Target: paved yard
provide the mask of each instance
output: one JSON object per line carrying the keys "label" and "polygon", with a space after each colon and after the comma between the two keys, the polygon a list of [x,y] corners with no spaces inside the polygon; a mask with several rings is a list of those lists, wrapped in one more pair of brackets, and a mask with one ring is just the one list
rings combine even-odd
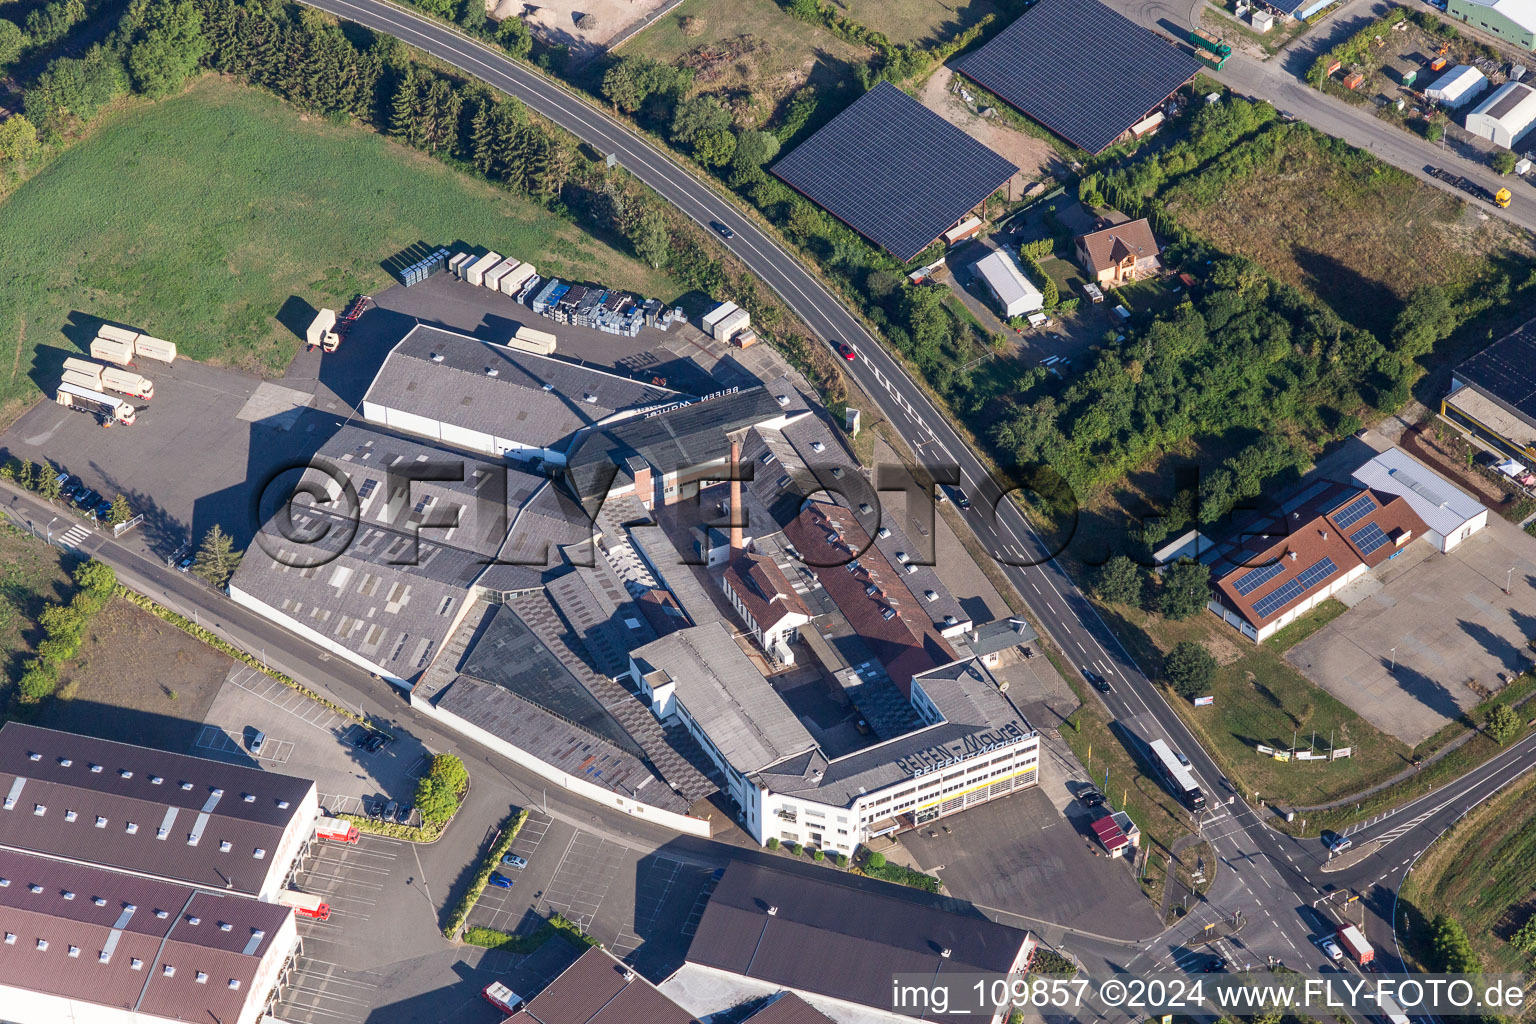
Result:
{"label": "paved yard", "polygon": [[1076,804],[1070,819],[1058,811],[1048,793],[1035,787],[902,835],[899,842],[924,870],[940,875],[951,894],[979,905],[1112,937],[1141,938],[1161,930],[1154,908],[1144,899],[1127,863],[1095,855],[1086,828],[1089,812]]}
{"label": "paved yard", "polygon": [[1420,542],[1338,595],[1351,610],[1286,654],[1294,665],[1377,727],[1414,746],[1483,698],[1472,684],[1491,692],[1532,663],[1527,639],[1536,635],[1536,541],[1503,519],[1491,516],[1489,526],[1445,555]]}

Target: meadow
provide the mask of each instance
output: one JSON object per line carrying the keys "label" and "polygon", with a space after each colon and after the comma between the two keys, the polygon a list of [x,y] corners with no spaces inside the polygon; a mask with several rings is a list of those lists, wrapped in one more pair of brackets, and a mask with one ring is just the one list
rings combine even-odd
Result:
{"label": "meadow", "polygon": [[75,348],[63,329],[90,316],[118,320],[177,343],[183,355],[268,375],[282,374],[299,341],[275,316],[291,295],[317,306],[333,306],[390,284],[384,261],[413,244],[447,245],[459,240],[530,260],[545,272],[673,298],[682,288],[543,208],[356,125],[306,116],[266,93],[208,75],[179,96],[153,104],[131,100],[0,204],[0,334],[14,348],[0,355],[0,421],[10,422],[52,382],[33,367],[38,346]]}

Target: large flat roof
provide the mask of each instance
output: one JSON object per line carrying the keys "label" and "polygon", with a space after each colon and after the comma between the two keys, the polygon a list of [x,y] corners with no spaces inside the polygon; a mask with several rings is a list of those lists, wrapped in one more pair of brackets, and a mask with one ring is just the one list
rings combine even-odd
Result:
{"label": "large flat roof", "polygon": [[585,426],[601,421],[619,411],[645,408],[689,397],[670,389],[630,379],[610,371],[514,349],[441,328],[418,324],[405,335],[385,360],[365,396],[364,404],[376,404],[535,448],[551,447]]}
{"label": "large flat roof", "polygon": [[[0,960],[0,985],[172,1020],[236,1021],[252,993],[259,967],[293,911],[282,905],[9,850],[0,850],[0,928],[11,937]],[[75,826],[95,834],[89,824]]]}
{"label": "large flat roof", "polygon": [[677,697],[725,758],[743,774],[752,773],[788,757],[817,747],[814,739],[777,692],[736,643],[721,622],[714,621],[670,634],[634,652],[633,658],[644,673],[664,669],[675,683]]}
{"label": "large flat roof", "polygon": [[1019,168],[888,82],[882,81],[771,167],[773,174],[900,260],[910,260],[1005,183]]}
{"label": "large flat roof", "polygon": [[1453,372],[1454,380],[1485,395],[1536,428],[1536,319],[1526,323],[1457,366]]}
{"label": "large flat roof", "polygon": [[954,68],[1066,140],[1091,153],[1099,153],[1194,76],[1203,67],[1194,57],[1159,35],[1135,23],[1098,0],[1041,0],[990,41],[957,63]]}
{"label": "large flat roof", "polygon": [[967,914],[941,908],[933,898],[886,884],[819,871],[789,870],[739,860],[730,863],[705,908],[687,955],[688,962],[786,987],[889,1010],[893,974],[933,976],[972,973],[1006,973],[1017,966],[1031,939],[1026,931],[995,923],[977,913]]}
{"label": "large flat roof", "polygon": [[1425,525],[1444,536],[1449,536],[1486,511],[1485,507],[1475,498],[1395,447],[1379,453],[1355,470],[1353,476],[1358,483],[1380,493],[1396,495],[1405,500]]}
{"label": "large flat roof", "polygon": [[312,781],[261,770],[13,722],[0,729],[0,792],[6,799],[0,814],[0,846],[250,894],[261,892],[280,842],[314,785]]}

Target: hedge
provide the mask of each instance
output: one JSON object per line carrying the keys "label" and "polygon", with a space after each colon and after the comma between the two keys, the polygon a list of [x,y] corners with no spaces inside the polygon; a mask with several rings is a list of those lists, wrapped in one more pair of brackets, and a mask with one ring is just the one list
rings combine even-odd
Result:
{"label": "hedge", "polygon": [[57,690],[59,670],[77,655],[91,621],[106,605],[116,586],[115,573],[108,564],[89,558],[75,567],[71,577],[78,588],[68,603],[48,604],[37,619],[47,638],[37,643],[36,656],[24,660],[13,699],[19,708],[34,708]]}
{"label": "hedge", "polygon": [[489,877],[510,847],[528,818],[528,810],[519,810],[507,819],[500,836],[491,848],[477,872],[474,880],[451,914],[443,929],[443,935],[451,941],[456,939],[469,914],[488,883]]}
{"label": "hedge", "polygon": [[574,943],[591,947],[601,947],[601,943],[584,932],[560,914],[555,913],[530,935],[513,935],[493,929],[478,926],[465,929],[463,941],[468,944],[520,954],[531,954],[540,948],[550,939],[558,935],[566,938]]}

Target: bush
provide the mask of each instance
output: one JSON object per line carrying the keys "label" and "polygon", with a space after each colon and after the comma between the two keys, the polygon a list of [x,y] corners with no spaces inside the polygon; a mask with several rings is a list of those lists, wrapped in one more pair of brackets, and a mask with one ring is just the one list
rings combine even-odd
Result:
{"label": "bush", "polygon": [[815,862],[821,862],[826,859],[826,855],[824,851],[820,849],[815,849],[812,855]]}
{"label": "bush", "polygon": [[1505,704],[1499,704],[1490,709],[1485,725],[1485,731],[1496,742],[1502,746],[1518,732],[1521,723],[1519,717],[1514,710]]}
{"label": "bush", "polygon": [[885,867],[887,862],[883,854],[876,851],[871,851],[866,858],[866,867],[874,870],[878,870]]}
{"label": "bush", "polygon": [[499,838],[493,845],[478,869],[468,889],[450,915],[443,928],[443,935],[451,941],[455,938],[487,884],[489,877],[513,843],[528,817],[527,810],[520,810],[506,820]]}
{"label": "bush", "polygon": [[770,837],[766,842],[766,848],[770,850],[777,850],[781,844],[777,837]]}
{"label": "bush", "polygon": [[1143,579],[1140,568],[1126,555],[1113,555],[1093,573],[1093,588],[1100,598],[1108,602],[1131,605],[1138,605],[1143,588]]}
{"label": "bush", "polygon": [[1513,171],[1517,162],[1517,157],[1511,150],[1501,149],[1492,156],[1491,165],[1495,172],[1501,175],[1507,175]]}
{"label": "bush", "polygon": [[1192,560],[1185,559],[1168,568],[1164,574],[1163,587],[1159,602],[1159,609],[1166,618],[1177,620],[1188,619],[1202,611],[1209,600],[1210,590],[1209,582],[1210,572],[1208,567]]}
{"label": "bush", "polygon": [[846,854],[838,853],[835,858],[836,865],[841,868],[846,868],[848,864],[848,858]]}
{"label": "bush", "polygon": [[797,856],[801,853],[802,848],[800,844],[796,842],[789,842],[784,845],[785,850],[792,855]]}

